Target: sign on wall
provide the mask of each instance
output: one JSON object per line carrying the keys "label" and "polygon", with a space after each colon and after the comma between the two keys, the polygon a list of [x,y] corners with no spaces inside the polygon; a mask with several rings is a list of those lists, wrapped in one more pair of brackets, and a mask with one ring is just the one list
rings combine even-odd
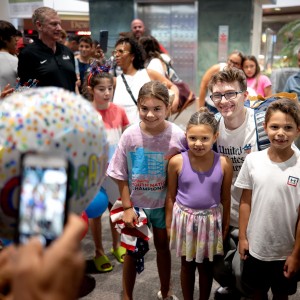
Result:
{"label": "sign on wall", "polygon": [[229,26],[227,25],[221,25],[219,26],[218,41],[218,62],[225,62],[227,61],[228,53],[228,44]]}
{"label": "sign on wall", "polygon": [[44,6],[43,1],[29,0],[9,0],[10,19],[11,18],[31,18],[34,10],[40,7]]}

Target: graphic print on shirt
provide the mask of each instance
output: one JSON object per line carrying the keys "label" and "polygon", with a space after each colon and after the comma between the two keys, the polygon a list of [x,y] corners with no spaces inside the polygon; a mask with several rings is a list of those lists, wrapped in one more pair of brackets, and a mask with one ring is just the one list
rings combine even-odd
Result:
{"label": "graphic print on shirt", "polygon": [[297,187],[298,181],[299,183],[299,178],[293,176],[289,176],[288,179],[288,180],[287,184],[291,186]]}
{"label": "graphic print on shirt", "polygon": [[166,181],[166,174],[165,165],[166,161],[164,158],[164,152],[157,152],[149,151],[146,149],[141,148],[137,148],[135,152],[130,152],[130,158],[132,166],[132,182],[131,184],[132,190],[148,191],[151,192],[156,191],[160,191],[164,190]]}
{"label": "graphic print on shirt", "polygon": [[242,147],[238,147],[230,146],[226,147],[222,145],[219,145],[218,147],[218,151],[219,153],[229,157],[231,160],[233,164],[233,171],[238,172],[241,168],[246,156],[246,155],[250,153],[252,148],[252,145],[248,143],[249,144],[246,144]]}

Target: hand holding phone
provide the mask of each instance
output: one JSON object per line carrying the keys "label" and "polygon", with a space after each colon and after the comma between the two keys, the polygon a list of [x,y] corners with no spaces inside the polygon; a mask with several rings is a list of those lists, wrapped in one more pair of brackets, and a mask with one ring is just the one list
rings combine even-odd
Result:
{"label": "hand holding phone", "polygon": [[47,153],[27,153],[23,155],[21,162],[21,184],[19,202],[18,214],[17,243],[26,243],[30,237],[35,236],[39,238],[43,244],[47,246],[55,239],[62,234],[67,215],[68,201],[68,176],[69,164],[66,156]]}

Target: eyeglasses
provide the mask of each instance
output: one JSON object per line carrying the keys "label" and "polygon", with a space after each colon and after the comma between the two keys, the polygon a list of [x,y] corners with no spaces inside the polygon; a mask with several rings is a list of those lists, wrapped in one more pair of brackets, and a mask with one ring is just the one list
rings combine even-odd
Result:
{"label": "eyeglasses", "polygon": [[217,93],[210,95],[211,100],[215,103],[217,103],[221,102],[223,95],[227,101],[232,100],[236,98],[238,94],[240,94],[244,92],[242,91],[237,92],[233,91],[230,91],[232,92],[227,92],[223,94],[219,93]]}
{"label": "eyeglasses", "polygon": [[241,67],[241,63],[234,61],[230,59],[228,59],[228,63],[229,63],[238,68]]}
{"label": "eyeglasses", "polygon": [[118,53],[120,56],[124,56],[122,55],[127,54],[131,52],[129,51],[128,51],[120,49],[115,49],[117,50],[112,51],[113,56],[116,56]]}

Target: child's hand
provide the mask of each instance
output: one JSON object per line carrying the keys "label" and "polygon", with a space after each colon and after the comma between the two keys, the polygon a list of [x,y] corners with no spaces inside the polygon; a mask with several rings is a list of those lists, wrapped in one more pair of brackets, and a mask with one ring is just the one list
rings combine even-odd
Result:
{"label": "child's hand", "polygon": [[130,208],[125,210],[123,216],[123,220],[125,224],[125,226],[130,228],[134,228],[137,223],[138,223],[138,219],[137,215],[134,210],[134,208]]}
{"label": "child's hand", "polygon": [[242,260],[246,260],[248,258],[249,252],[249,244],[247,239],[240,239],[239,242],[239,251],[240,257]]}
{"label": "child's hand", "polygon": [[287,257],[284,267],[283,271],[284,275],[286,278],[290,278],[296,274],[300,269],[300,258],[294,255],[291,255]]}

